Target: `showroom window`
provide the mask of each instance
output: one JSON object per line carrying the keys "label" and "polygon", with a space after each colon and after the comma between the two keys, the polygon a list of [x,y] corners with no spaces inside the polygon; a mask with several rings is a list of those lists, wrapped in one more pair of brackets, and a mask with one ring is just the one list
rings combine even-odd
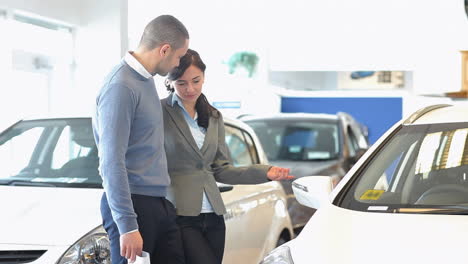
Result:
{"label": "showroom window", "polygon": [[10,112],[9,120],[2,120],[9,123],[1,124],[2,128],[13,121],[24,117],[37,116],[45,116],[55,110],[60,103],[60,97],[71,85],[73,64],[73,28],[44,18],[16,11],[7,10],[0,13],[0,17],[4,17],[0,22],[0,28],[8,37],[0,50],[0,58],[4,58],[1,70],[5,77],[1,82],[2,87],[8,90],[8,96],[2,100],[0,110]]}

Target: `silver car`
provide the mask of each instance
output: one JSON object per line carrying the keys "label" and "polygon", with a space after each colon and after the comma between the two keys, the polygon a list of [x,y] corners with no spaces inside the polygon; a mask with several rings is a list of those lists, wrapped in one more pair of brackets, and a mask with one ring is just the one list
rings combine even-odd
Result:
{"label": "silver car", "polygon": [[[58,118],[19,121],[0,134],[0,158],[2,162],[0,177],[0,210],[3,214],[0,218],[0,263],[68,264],[73,263],[110,263],[109,246],[107,235],[102,227],[99,203],[102,193],[101,178],[98,172],[98,156],[93,137],[90,118]],[[221,185],[222,197],[227,208],[226,221],[226,246],[224,263],[258,263],[270,250],[294,237],[286,205],[286,195],[280,183],[276,182],[254,185]],[[245,124],[237,120],[225,119],[226,141],[231,153],[234,165],[267,164],[266,157],[254,132]]]}

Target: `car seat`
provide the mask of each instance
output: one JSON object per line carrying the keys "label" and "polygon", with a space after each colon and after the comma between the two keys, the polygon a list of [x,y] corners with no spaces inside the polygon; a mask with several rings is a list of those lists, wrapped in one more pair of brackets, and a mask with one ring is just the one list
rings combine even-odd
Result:
{"label": "car seat", "polygon": [[60,177],[77,178],[88,178],[87,182],[93,182],[91,183],[101,182],[98,170],[99,161],[97,147],[95,144],[94,138],[92,132],[91,127],[79,126],[81,127],[71,127],[71,137],[74,142],[81,147],[91,149],[87,155],[75,158],[70,160],[63,165],[59,170],[58,174]]}

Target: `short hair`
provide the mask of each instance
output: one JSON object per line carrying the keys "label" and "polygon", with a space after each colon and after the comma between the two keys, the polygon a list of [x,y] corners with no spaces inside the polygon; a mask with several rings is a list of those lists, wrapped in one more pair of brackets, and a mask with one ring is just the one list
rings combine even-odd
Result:
{"label": "short hair", "polygon": [[189,34],[185,26],[176,18],[170,15],[162,15],[155,18],[150,22],[146,26],[142,35],[139,46],[144,48],[146,50],[151,50],[161,45],[165,44],[169,44],[172,48],[177,49],[181,48],[185,43],[186,40],[189,39]]}

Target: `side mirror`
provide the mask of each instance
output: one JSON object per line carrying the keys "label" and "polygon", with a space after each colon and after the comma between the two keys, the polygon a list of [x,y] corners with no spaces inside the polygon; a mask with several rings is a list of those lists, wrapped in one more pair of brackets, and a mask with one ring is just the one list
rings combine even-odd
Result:
{"label": "side mirror", "polygon": [[305,176],[307,177],[302,177],[296,180],[292,183],[292,188],[295,196],[298,202],[303,205],[312,208],[318,209],[322,205],[330,202],[329,199],[329,195],[333,188],[333,182],[331,176]]}
{"label": "side mirror", "polygon": [[217,183],[219,190],[221,193],[224,192],[231,191],[234,187],[231,185],[229,185],[221,183]]}

